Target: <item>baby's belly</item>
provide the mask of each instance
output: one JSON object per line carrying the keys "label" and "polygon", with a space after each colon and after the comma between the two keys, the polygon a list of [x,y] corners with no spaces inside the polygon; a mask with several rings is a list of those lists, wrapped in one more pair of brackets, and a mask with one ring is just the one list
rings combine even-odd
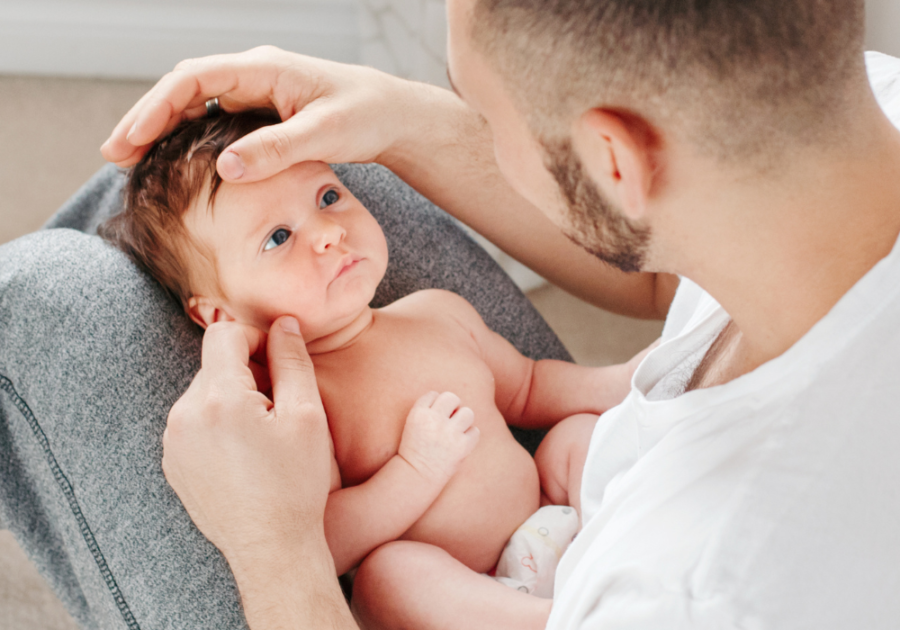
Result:
{"label": "baby's belly", "polygon": [[402,538],[437,545],[475,571],[485,572],[494,567],[504,546],[516,529],[540,507],[540,487],[536,466],[531,456],[511,435],[503,425],[501,430],[482,435],[477,448],[469,456],[435,502],[423,516]]}

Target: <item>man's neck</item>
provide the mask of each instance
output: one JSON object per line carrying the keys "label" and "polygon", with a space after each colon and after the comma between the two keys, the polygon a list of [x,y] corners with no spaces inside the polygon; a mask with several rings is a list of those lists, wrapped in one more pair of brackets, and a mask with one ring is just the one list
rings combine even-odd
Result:
{"label": "man's neck", "polygon": [[854,151],[830,151],[822,155],[808,154],[803,162],[790,165],[790,173],[750,183],[735,180],[728,186],[711,186],[699,196],[697,212],[689,215],[694,225],[683,225],[671,233],[683,235],[677,251],[685,253],[675,270],[695,281],[715,298],[733,319],[726,336],[714,345],[691,385],[703,388],[727,382],[781,355],[811,329],[875,264],[890,252],[900,233],[900,135],[878,111],[866,133],[865,142],[856,143]]}

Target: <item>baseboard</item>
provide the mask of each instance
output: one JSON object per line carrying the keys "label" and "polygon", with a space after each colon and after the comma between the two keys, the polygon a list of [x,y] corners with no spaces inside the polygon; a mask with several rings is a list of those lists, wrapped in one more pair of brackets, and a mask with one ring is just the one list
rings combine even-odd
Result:
{"label": "baseboard", "polygon": [[357,10],[355,0],[245,0],[238,2],[206,0],[0,0],[0,73],[91,77],[153,79],[160,77],[182,59],[219,53],[237,52],[265,43],[298,52],[346,62],[359,62],[359,42]]}

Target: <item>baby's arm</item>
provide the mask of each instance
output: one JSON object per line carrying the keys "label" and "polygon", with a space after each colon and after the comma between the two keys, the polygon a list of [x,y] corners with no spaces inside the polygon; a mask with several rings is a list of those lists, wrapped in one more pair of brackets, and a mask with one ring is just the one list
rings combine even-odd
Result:
{"label": "baby's arm", "polygon": [[455,394],[430,392],[416,402],[406,420],[398,452],[367,481],[357,486],[336,490],[329,495],[325,517],[325,534],[339,575],[356,566],[376,547],[400,537],[425,513],[455,473],[462,460],[473,450],[479,439],[479,430],[473,426],[474,416],[471,408],[459,407],[460,399]]}
{"label": "baby's arm", "polygon": [[640,361],[651,348],[645,350],[627,363],[604,367],[586,367],[562,361],[548,360],[534,361],[523,356],[505,338],[489,329],[472,306],[463,298],[447,292],[440,292],[444,307],[462,325],[467,328],[479,347],[483,358],[494,374],[496,391],[495,398],[497,406],[510,425],[531,429],[548,428],[564,418],[580,413],[591,413],[599,415],[622,401],[629,391],[631,378]]}
{"label": "baby's arm", "polygon": [[[504,416],[511,425],[533,429],[548,428],[563,419],[577,414],[588,413],[599,415],[622,402],[629,392],[632,376],[642,360],[658,342],[653,343],[626,363],[601,367],[582,366],[564,361],[532,361],[520,356],[526,362],[530,363],[532,369],[521,375],[521,369],[508,371],[509,380],[497,374],[502,367],[489,360],[498,383],[497,400],[499,408],[501,395],[509,401]],[[502,346],[509,346],[508,350],[518,353],[506,340],[489,330],[484,346],[486,355],[500,358]]]}

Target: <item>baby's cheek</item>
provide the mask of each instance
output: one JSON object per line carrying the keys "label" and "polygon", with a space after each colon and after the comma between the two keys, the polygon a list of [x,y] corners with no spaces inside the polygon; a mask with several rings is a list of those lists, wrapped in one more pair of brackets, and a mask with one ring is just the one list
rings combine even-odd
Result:
{"label": "baby's cheek", "polygon": [[261,330],[268,332],[271,325],[281,314],[272,304],[260,297],[261,298],[243,300],[239,303],[235,304],[235,316],[238,321],[243,324],[255,327]]}

